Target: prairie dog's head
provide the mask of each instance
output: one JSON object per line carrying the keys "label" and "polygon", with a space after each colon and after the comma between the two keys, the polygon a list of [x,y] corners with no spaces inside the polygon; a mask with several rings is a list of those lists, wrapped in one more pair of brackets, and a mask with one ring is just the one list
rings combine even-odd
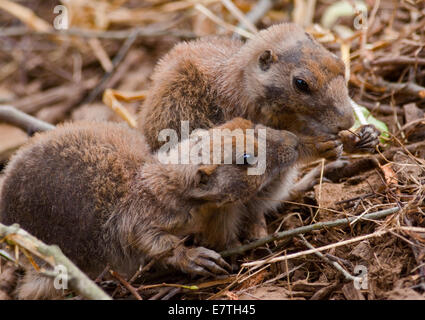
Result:
{"label": "prairie dog's head", "polygon": [[336,134],[340,131],[351,127],[355,121],[345,81],[345,66],[342,60],[327,50],[300,27],[294,24],[279,24],[262,31],[254,38],[248,41],[241,51],[242,57],[250,57],[243,74],[244,89],[255,109],[247,111],[260,117],[259,121],[269,126],[309,136]]}
{"label": "prairie dog's head", "polygon": [[188,145],[184,146],[184,141],[178,144],[168,155],[182,154],[186,150],[190,150],[190,164],[174,164],[175,172],[179,172],[178,182],[182,185],[180,189],[182,196],[188,200],[197,201],[201,204],[210,203],[220,206],[228,203],[247,200],[254,196],[285,168],[291,166],[296,160],[298,156],[298,139],[293,133],[267,128],[262,125],[254,125],[249,121],[240,118],[236,118],[224,124],[209,130],[201,130],[193,134]]}

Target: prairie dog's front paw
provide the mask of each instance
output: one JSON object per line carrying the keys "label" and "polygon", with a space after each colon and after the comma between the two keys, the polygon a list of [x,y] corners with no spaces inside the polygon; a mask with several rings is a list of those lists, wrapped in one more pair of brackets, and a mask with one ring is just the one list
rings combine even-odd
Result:
{"label": "prairie dog's front paw", "polygon": [[306,159],[308,160],[320,158],[324,158],[328,160],[333,160],[337,159],[342,155],[343,147],[342,143],[337,135],[333,135],[327,136],[305,136],[300,138],[301,143],[299,148],[300,152],[300,158],[305,160]]}
{"label": "prairie dog's front paw", "polygon": [[381,133],[374,125],[364,125],[358,128],[355,133],[345,130],[339,134],[344,147],[344,151],[351,153],[374,153],[379,142],[379,137]]}
{"label": "prairie dog's front paw", "polygon": [[342,155],[343,147],[342,143],[340,140],[331,138],[329,140],[325,141],[317,141],[315,145],[318,157],[327,159],[328,160],[333,160],[337,159]]}
{"label": "prairie dog's front paw", "polygon": [[216,274],[228,274],[226,270],[231,270],[230,265],[215,251],[202,247],[196,247],[192,248],[180,247],[181,248],[176,248],[173,256],[167,259],[168,264],[172,265],[177,268],[186,273],[194,275],[210,276]]}

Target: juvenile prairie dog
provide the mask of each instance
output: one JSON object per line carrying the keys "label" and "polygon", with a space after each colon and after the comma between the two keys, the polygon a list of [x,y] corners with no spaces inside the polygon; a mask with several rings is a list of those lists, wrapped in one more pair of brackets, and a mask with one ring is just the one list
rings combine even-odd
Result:
{"label": "juvenile prairie dog", "polygon": [[[258,135],[259,129],[266,129],[263,125],[253,125],[250,121],[237,118],[216,128],[236,132],[232,142],[239,137],[254,144],[256,154],[263,153],[266,157],[265,172],[260,175],[248,175],[247,170],[252,166],[247,162],[227,164],[165,164],[159,161],[159,156],[151,153],[143,137],[136,131],[119,124],[107,123],[79,123],[60,125],[54,130],[36,135],[15,154],[6,168],[4,182],[0,195],[0,221],[5,224],[16,223],[46,243],[59,245],[63,252],[85,272],[92,277],[97,277],[108,262],[113,270],[131,276],[143,262],[155,258],[161,266],[172,267],[188,273],[205,275],[225,273],[228,265],[215,250],[221,250],[237,244],[241,230],[240,222],[246,213],[245,203],[258,195],[261,190],[268,188],[273,177],[295,162],[298,157],[298,137],[288,132],[268,129],[265,137]],[[30,299],[53,297],[51,282],[29,271],[19,289],[19,298]],[[189,247],[182,242],[187,235],[194,235],[195,243],[202,246]],[[236,153],[231,154],[233,160],[253,156],[245,151]],[[256,136],[246,135],[247,129],[253,129]],[[219,144],[220,150],[223,142],[214,140],[210,147]]]}
{"label": "juvenile prairie dog", "polygon": [[281,200],[287,199],[293,189],[297,175],[297,166],[301,163],[322,157],[330,159],[341,155],[343,143],[351,152],[373,150],[378,142],[379,132],[372,126],[362,126],[355,135],[347,132],[342,140],[337,136],[340,131],[348,129],[354,124],[354,117],[345,80],[345,66],[342,60],[327,50],[300,27],[294,24],[286,23],[272,26],[260,32],[245,43],[230,38],[210,37],[178,44],[160,60],[152,76],[152,85],[138,115],[139,130],[144,134],[148,143],[153,151],[159,149],[163,143],[157,138],[162,129],[172,128],[180,133],[181,121],[189,121],[190,129],[213,127],[235,117],[241,117],[277,129],[290,131],[298,137],[301,151],[298,160],[281,176],[276,176],[275,184],[280,184],[280,188],[273,190],[273,200],[260,206],[264,209],[259,211],[256,203],[251,203],[253,211],[247,227],[252,228],[251,239],[265,236],[264,208],[276,209]]}
{"label": "juvenile prairie dog", "polygon": [[152,86],[141,108],[138,118],[139,127],[153,150],[159,149],[161,143],[158,139],[158,133],[163,129],[169,128],[180,130],[181,121],[189,121],[190,129],[209,128],[236,117],[242,117],[267,126],[290,131],[301,137],[333,138],[342,130],[350,128],[355,121],[345,82],[345,67],[342,60],[327,50],[300,27],[294,24],[286,23],[272,26],[260,32],[245,43],[239,40],[219,37],[209,37],[189,42],[183,42],[178,44],[160,60],[152,76]]}

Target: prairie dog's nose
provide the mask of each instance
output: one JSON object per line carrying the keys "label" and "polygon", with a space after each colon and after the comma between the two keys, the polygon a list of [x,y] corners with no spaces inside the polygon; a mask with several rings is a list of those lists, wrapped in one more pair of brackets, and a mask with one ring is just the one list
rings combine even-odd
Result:
{"label": "prairie dog's nose", "polygon": [[340,131],[350,129],[354,124],[355,120],[354,115],[353,102],[349,96],[345,81],[342,77],[338,77],[330,81],[327,91],[327,96],[332,98],[330,100],[332,106],[330,113],[332,118],[332,125],[331,125],[333,133],[337,133],[336,130]]}
{"label": "prairie dog's nose", "polygon": [[338,130],[338,132],[349,129],[354,125],[355,121],[354,111],[353,106],[351,103],[350,98],[349,100],[341,104],[339,108],[338,109],[338,115],[335,120],[336,127]]}
{"label": "prairie dog's nose", "polygon": [[355,122],[354,111],[352,107],[351,108],[351,104],[344,112],[342,117],[338,124],[338,127],[339,131],[350,129],[354,124]]}

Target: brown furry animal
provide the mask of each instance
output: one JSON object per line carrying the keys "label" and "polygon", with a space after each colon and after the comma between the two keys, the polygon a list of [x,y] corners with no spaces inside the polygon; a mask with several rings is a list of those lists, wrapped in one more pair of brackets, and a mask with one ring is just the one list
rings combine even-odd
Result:
{"label": "brown furry animal", "polygon": [[158,139],[158,133],[164,128],[180,129],[180,121],[189,121],[191,130],[198,128],[209,128],[236,117],[242,117],[264,125],[293,132],[298,136],[319,137],[328,137],[353,126],[354,118],[344,77],[345,67],[343,62],[317,42],[300,27],[294,24],[279,24],[262,31],[245,43],[225,38],[209,37],[176,45],[158,64],[152,77],[153,84],[139,114],[138,121],[141,129],[153,151],[162,145]]}
{"label": "brown furry animal", "polygon": [[[204,275],[225,273],[228,265],[214,250],[221,250],[237,244],[241,230],[240,221],[248,210],[245,204],[270,188],[270,181],[298,159],[298,139],[291,133],[268,129],[265,139],[258,135],[259,129],[266,129],[261,125],[254,126],[249,120],[235,119],[217,129],[239,129],[232,141],[237,141],[238,137],[253,143],[256,153],[265,152],[267,157],[264,175],[248,175],[249,163],[234,164],[162,164],[156,155],[151,153],[143,137],[136,131],[119,124],[105,123],[78,123],[59,126],[54,130],[36,135],[15,154],[6,168],[4,182],[0,197],[0,221],[5,224],[19,223],[22,227],[46,243],[59,245],[65,254],[90,276],[95,277],[102,271],[107,263],[116,271],[130,275],[145,261],[154,258],[164,266],[170,266],[185,272]],[[52,282],[29,271],[21,283],[19,291],[20,299],[52,298]],[[202,246],[188,247],[182,241],[187,235],[194,235],[195,243]],[[231,156],[233,160],[248,156],[232,151]],[[255,129],[257,137],[247,136],[246,129]],[[223,142],[214,140],[210,147],[217,145],[221,148]],[[169,154],[182,147],[183,142],[172,149]]]}
{"label": "brown furry animal", "polygon": [[[290,131],[298,137],[303,151],[296,164],[320,157],[331,158],[338,157],[342,151],[342,146],[337,134],[342,130],[350,128],[355,121],[345,81],[345,67],[342,60],[327,50],[300,27],[294,24],[286,23],[272,26],[260,32],[245,43],[227,38],[211,37],[176,45],[158,64],[152,77],[153,84],[138,116],[139,127],[153,151],[159,149],[163,142],[158,139],[159,132],[163,129],[171,128],[180,132],[181,121],[189,121],[190,130],[198,128],[210,128],[235,117],[242,117],[273,128]],[[280,184],[280,188],[275,187],[274,198],[266,205],[272,210],[294,190],[303,190],[301,186],[293,188],[297,172],[295,164],[282,176],[276,176],[275,184]],[[362,127],[356,136],[350,133],[351,139],[345,139],[344,143],[350,144],[350,151],[373,149],[378,142],[379,133],[372,127]],[[259,213],[256,205],[252,202],[253,210],[248,228],[254,227],[250,238],[262,237],[266,234],[263,210]],[[259,221],[259,226],[252,222]]]}

